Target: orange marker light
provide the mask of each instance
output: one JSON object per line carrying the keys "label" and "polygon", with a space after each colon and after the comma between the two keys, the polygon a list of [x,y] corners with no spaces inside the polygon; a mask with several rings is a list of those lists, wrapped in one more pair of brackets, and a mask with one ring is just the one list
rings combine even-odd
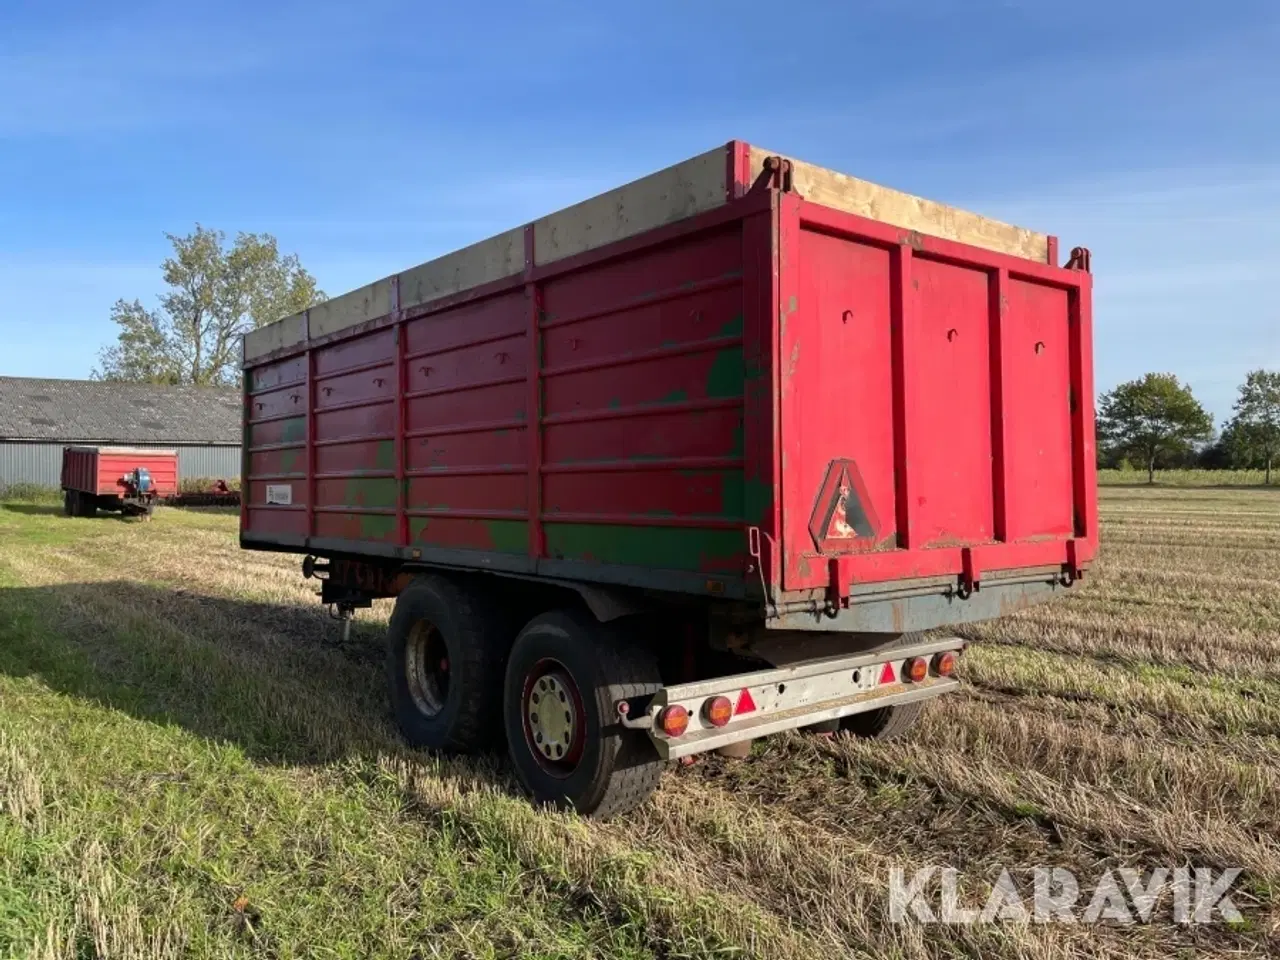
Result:
{"label": "orange marker light", "polygon": [[689,722],[689,714],[685,707],[677,704],[666,707],[660,714],[658,720],[659,726],[666,736],[676,738],[682,736],[687,730]]}
{"label": "orange marker light", "polygon": [[940,676],[945,677],[949,677],[954,674],[958,658],[956,651],[944,651],[934,656],[933,670]]}
{"label": "orange marker light", "polygon": [[921,657],[916,657],[908,660],[903,664],[902,673],[903,679],[912,682],[921,682],[927,678],[929,668],[928,661]]}
{"label": "orange marker light", "polygon": [[730,720],[734,711],[733,704],[726,696],[716,696],[705,701],[702,707],[703,716],[706,722],[715,727],[724,727]]}

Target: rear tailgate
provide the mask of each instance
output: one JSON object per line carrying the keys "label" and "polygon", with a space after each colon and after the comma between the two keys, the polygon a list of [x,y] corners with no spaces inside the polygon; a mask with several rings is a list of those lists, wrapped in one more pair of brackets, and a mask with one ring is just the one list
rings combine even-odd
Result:
{"label": "rear tailgate", "polygon": [[906,231],[786,195],[782,199],[779,226],[781,516],[784,591],[824,587],[846,594],[851,584],[951,575],[979,582],[986,571],[1061,565],[1075,570],[1093,557],[1097,536],[1090,328],[1091,279],[1087,271],[1048,265]]}

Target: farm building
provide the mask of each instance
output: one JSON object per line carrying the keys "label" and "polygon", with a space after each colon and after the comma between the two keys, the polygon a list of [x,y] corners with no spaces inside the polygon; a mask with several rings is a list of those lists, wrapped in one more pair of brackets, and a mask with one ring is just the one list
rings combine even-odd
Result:
{"label": "farm building", "polygon": [[241,451],[240,392],[233,389],[36,378],[0,377],[0,490],[16,483],[58,488],[63,447],[72,444],[174,449],[178,452],[179,479],[239,477]]}

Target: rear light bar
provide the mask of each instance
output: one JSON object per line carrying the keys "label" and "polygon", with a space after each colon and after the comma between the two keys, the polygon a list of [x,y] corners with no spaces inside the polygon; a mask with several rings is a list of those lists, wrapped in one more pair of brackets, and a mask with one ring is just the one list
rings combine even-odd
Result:
{"label": "rear light bar", "polygon": [[620,700],[615,704],[620,723],[626,728],[648,730],[662,757],[672,759],[778,731],[834,719],[885,706],[929,698],[958,687],[953,675],[957,658],[965,643],[958,637],[919,642],[890,651],[806,661],[785,667],[665,687],[646,699]]}

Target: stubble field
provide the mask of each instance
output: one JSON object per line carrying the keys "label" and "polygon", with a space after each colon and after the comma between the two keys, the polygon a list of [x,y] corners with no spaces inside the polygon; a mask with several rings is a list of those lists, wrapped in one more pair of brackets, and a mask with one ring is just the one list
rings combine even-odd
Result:
{"label": "stubble field", "polygon": [[[669,772],[654,802],[626,818],[602,824],[535,810],[518,797],[501,758],[438,759],[405,749],[394,734],[383,693],[379,608],[343,644],[291,558],[239,551],[232,514],[161,509],[152,523],[63,518],[58,508],[17,503],[0,506],[0,957],[424,957],[438,956],[1095,957],[1264,956],[1280,951],[1280,492],[1255,489],[1103,489],[1104,556],[1081,590],[1050,606],[964,631],[975,643],[962,661],[966,692],[935,703],[909,738],[884,744],[792,734],[761,743],[743,763],[713,758]],[[1086,889],[1109,868],[1243,867],[1232,896],[1245,916],[1238,924],[1176,925],[1165,902],[1148,923],[923,925],[890,921],[888,871],[930,865],[958,867],[964,894],[979,906],[1003,867],[1022,885],[1035,865],[1072,869]]]}

